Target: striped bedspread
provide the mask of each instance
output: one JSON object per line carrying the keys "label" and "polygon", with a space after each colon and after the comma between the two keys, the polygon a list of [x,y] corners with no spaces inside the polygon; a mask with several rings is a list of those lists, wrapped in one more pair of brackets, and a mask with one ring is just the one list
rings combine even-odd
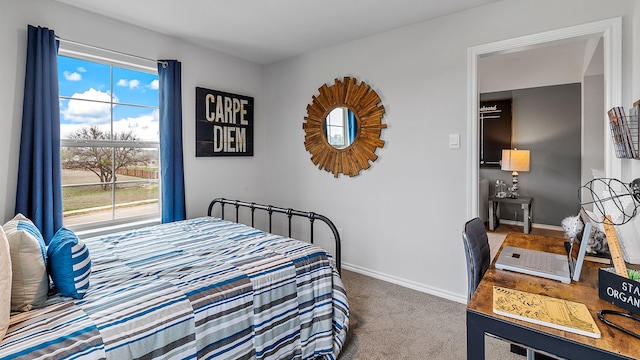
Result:
{"label": "striped bedspread", "polygon": [[26,313],[12,314],[9,331],[0,345],[0,358],[37,359],[67,358],[72,359],[132,359],[137,358],[210,359],[335,359],[342,348],[348,325],[348,306],[345,291],[331,256],[325,251],[311,244],[267,233],[247,226],[209,217],[203,217],[83,240],[90,249],[93,264],[90,288],[84,298],[75,301],[58,296],[50,297],[46,307]]}

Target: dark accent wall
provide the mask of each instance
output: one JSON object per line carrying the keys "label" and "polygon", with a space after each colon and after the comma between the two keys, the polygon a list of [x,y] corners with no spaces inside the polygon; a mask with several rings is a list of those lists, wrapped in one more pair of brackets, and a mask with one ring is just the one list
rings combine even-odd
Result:
{"label": "dark accent wall", "polygon": [[[513,147],[531,151],[531,161],[530,172],[519,172],[519,187],[521,195],[534,197],[532,219],[533,223],[559,226],[563,218],[577,214],[579,209],[578,190],[580,186],[581,164],[581,85],[577,83],[563,85],[515,90],[502,92],[481,94],[480,100],[491,100],[511,97],[513,101]],[[480,169],[480,176],[489,180],[489,194],[493,196],[496,179],[502,179],[511,185],[511,172],[489,169]],[[522,221],[522,210],[517,206],[501,204],[501,219]]]}

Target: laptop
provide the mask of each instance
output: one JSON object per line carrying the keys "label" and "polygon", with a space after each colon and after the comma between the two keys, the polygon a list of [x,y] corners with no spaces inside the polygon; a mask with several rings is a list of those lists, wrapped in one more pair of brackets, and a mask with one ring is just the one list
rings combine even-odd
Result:
{"label": "laptop", "polygon": [[592,228],[592,224],[589,218],[582,209],[579,215],[579,221],[582,221],[583,229],[568,246],[567,254],[559,254],[507,246],[503,248],[496,262],[495,267],[502,270],[508,270],[560,281],[564,283],[571,283],[571,280],[578,281],[585,255],[589,237]]}

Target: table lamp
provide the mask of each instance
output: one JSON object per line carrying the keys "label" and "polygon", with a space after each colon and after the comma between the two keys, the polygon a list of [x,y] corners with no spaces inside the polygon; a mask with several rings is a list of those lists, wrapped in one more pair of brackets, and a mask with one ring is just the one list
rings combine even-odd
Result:
{"label": "table lamp", "polygon": [[512,171],[513,181],[512,187],[510,188],[509,197],[516,198],[519,196],[518,191],[518,171],[530,171],[530,150],[522,150],[514,149],[512,150],[502,150],[501,170],[506,171]]}

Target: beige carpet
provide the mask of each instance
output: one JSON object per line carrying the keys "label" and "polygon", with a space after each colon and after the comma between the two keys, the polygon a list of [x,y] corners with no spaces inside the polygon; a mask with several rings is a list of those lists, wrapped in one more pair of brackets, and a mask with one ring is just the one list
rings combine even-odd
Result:
{"label": "beige carpet", "polygon": [[[343,269],[342,275],[350,305],[350,328],[345,345],[338,360],[413,359],[466,359],[466,328],[465,305],[352,272]],[[524,357],[510,353],[508,344],[487,336],[486,359],[524,360]]]}

